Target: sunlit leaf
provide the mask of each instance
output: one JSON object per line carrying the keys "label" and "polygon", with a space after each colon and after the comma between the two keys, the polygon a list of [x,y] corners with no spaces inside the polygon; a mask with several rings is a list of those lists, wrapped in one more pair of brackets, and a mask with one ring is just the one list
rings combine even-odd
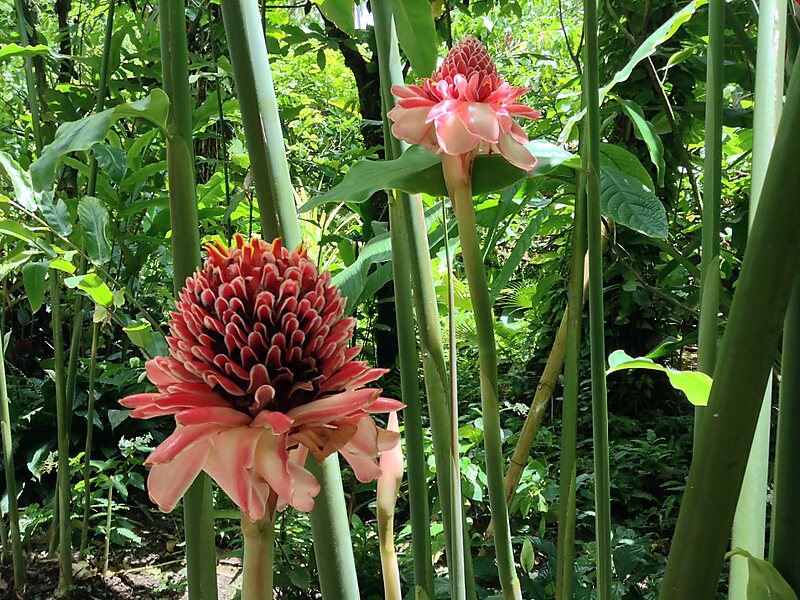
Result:
{"label": "sunlit leaf", "polygon": [[38,261],[25,264],[22,269],[23,281],[27,299],[28,299],[31,309],[34,313],[40,309],[44,301],[46,277],[49,265],[48,262],[42,262]]}
{"label": "sunlit leaf", "polygon": [[601,211],[617,223],[654,238],[666,239],[668,235],[668,223],[664,206],[651,190],[638,180],[627,174],[615,168],[602,166],[600,179],[601,193]]}
{"label": "sunlit leaf", "polygon": [[430,2],[426,0],[390,0],[399,44],[410,61],[413,70],[418,78],[429,77],[436,68],[438,42]]}
{"label": "sunlit leaf", "polygon": [[65,279],[64,284],[71,288],[77,288],[85,292],[95,303],[109,308],[113,302],[113,295],[109,287],[100,278],[97,274],[93,273],[70,277]]}
{"label": "sunlit leaf", "polygon": [[685,394],[690,402],[696,406],[703,406],[707,404],[712,383],[712,379],[705,373],[693,371],[682,371],[660,365],[647,358],[642,357],[634,358],[629,356],[622,350],[615,350],[608,358],[609,368],[606,372],[607,375],[619,371],[631,369],[641,369],[659,371],[667,375],[672,386]]}

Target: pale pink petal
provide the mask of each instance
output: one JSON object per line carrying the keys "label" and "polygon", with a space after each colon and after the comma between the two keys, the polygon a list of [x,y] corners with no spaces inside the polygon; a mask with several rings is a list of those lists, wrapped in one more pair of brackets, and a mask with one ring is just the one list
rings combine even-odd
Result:
{"label": "pale pink petal", "polygon": [[460,100],[444,100],[431,109],[428,114],[426,121],[428,124],[459,110],[465,103]]}
{"label": "pale pink petal", "polygon": [[289,431],[295,420],[283,413],[274,411],[264,410],[257,415],[253,421],[253,426],[259,426],[268,428],[272,430],[274,434],[283,434]]}
{"label": "pale pink petal", "polygon": [[266,512],[266,503],[269,493],[269,488],[265,480],[253,471],[255,450],[260,437],[265,431],[259,428],[239,427],[222,432],[214,438],[211,451],[204,465],[204,469],[243,512],[250,519],[256,521],[262,519]]}
{"label": "pale pink petal", "polygon": [[436,132],[439,145],[445,153],[452,155],[459,155],[471,152],[481,141],[479,137],[472,134],[468,131],[457,114],[452,113],[444,116],[436,122]]}
{"label": "pale pink petal", "polygon": [[148,478],[147,487],[150,498],[159,508],[163,512],[169,512],[173,510],[178,501],[182,497],[199,473],[210,451],[210,444],[205,443],[195,445],[179,455],[173,461],[163,464],[154,465],[151,469]]}
{"label": "pale pink petal", "polygon": [[385,374],[389,370],[377,368],[370,368],[366,362],[360,361],[357,361],[344,364],[340,370],[322,384],[320,388],[320,392],[339,391],[358,388],[378,379]]}
{"label": "pale pink petal", "polygon": [[429,109],[425,108],[405,109],[399,107],[395,107],[386,115],[395,122],[392,127],[392,133],[399,139],[404,140],[412,144],[421,144],[428,136],[429,131],[433,128],[433,125],[426,122]]}
{"label": "pale pink petal", "polygon": [[286,415],[294,420],[296,426],[305,425],[317,425],[331,422],[356,412],[371,404],[374,399],[379,396],[381,389],[363,389],[348,391],[326,397],[292,409]]}
{"label": "pale pink petal", "polygon": [[521,144],[524,144],[528,142],[528,136],[524,130],[517,122],[512,120],[512,125],[510,130],[510,134],[514,140]]}
{"label": "pale pink petal", "polygon": [[[404,468],[402,448],[397,442],[392,448],[382,452],[379,463],[381,473],[377,483],[377,504],[386,508],[389,513],[393,512],[397,494],[402,480]],[[399,436],[399,426],[397,412],[392,412],[389,416],[387,428],[388,432],[393,433]]]}
{"label": "pale pink petal", "polygon": [[391,93],[395,96],[399,98],[411,98],[420,96],[417,86],[412,86],[417,88],[417,90],[412,89],[412,87],[401,86],[399,85],[393,85],[391,88]]}
{"label": "pale pink petal", "polygon": [[505,106],[509,113],[515,115],[532,119],[537,119],[541,117],[541,112],[526,106],[520,103],[513,103]]}
{"label": "pale pink petal", "polygon": [[375,401],[370,403],[364,410],[370,413],[384,413],[397,411],[405,407],[403,403],[397,400],[383,397],[375,398]]}
{"label": "pale pink petal", "polygon": [[223,431],[226,428],[215,424],[205,424],[185,427],[179,425],[173,433],[167,438],[149,455],[144,464],[148,466],[167,463],[175,460],[177,456],[186,451],[195,445],[207,443],[209,438]]}
{"label": "pale pink petal", "polygon": [[368,483],[378,478],[381,474],[381,470],[376,458],[348,452],[346,448],[341,451],[342,455],[351,467],[358,480],[363,483]]}
{"label": "pale pink petal", "polygon": [[515,140],[510,135],[502,134],[497,147],[502,155],[510,162],[521,169],[528,171],[532,170],[538,162],[526,148]]}
{"label": "pale pink petal", "polygon": [[176,422],[181,425],[193,425],[214,424],[226,427],[239,427],[248,425],[254,420],[250,416],[232,408],[228,405],[227,407],[222,407],[192,408],[184,411],[176,415]]}
{"label": "pale pink petal", "polygon": [[[301,446],[290,451],[287,464],[289,472],[294,483],[294,488],[292,498],[292,506],[298,510],[305,512],[311,511],[314,506],[314,499],[318,494],[320,490],[320,485],[311,473],[303,467],[306,461],[308,455],[308,451],[305,447]],[[288,504],[280,498],[277,504],[277,510],[282,511]]]}
{"label": "pale pink petal", "polygon": [[489,105],[477,102],[469,102],[462,105],[458,110],[458,114],[467,130],[471,133],[491,143],[497,143],[499,140],[500,128],[497,116],[495,112]]}
{"label": "pale pink petal", "polygon": [[146,362],[145,369],[149,380],[160,389],[164,386],[185,381],[192,382],[196,382],[199,378],[186,370],[181,362],[171,357],[157,357]]}
{"label": "pale pink petal", "polygon": [[285,436],[278,436],[268,430],[263,430],[256,447],[254,463],[254,472],[262,477],[277,495],[287,503],[292,504],[294,490],[293,479],[287,464],[288,458]]}

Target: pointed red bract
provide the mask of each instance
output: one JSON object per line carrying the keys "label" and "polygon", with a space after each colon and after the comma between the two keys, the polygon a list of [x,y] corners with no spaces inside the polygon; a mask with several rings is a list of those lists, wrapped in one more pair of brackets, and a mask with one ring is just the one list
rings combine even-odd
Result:
{"label": "pointed red bract", "polygon": [[453,155],[462,155],[480,152],[499,153],[518,168],[530,171],[538,162],[523,145],[528,139],[521,127],[513,120],[514,116],[536,119],[540,117],[540,112],[515,101],[526,89],[512,87],[501,79],[494,64],[485,48],[477,38],[469,36],[453,47],[439,69],[417,86],[392,86],[392,93],[399,98],[397,105],[387,115],[393,122],[392,131],[395,136],[412,144],[421,145],[435,152]]}
{"label": "pointed red bract", "polygon": [[370,481],[381,475],[376,456],[398,444],[400,435],[377,427],[369,414],[396,411],[404,406],[398,401],[380,397],[381,390],[362,388],[387,372],[355,360],[360,348],[348,348],[356,320],[342,317],[346,302],[325,271],[321,275],[302,249],[288,251],[277,239],[271,244],[255,239],[247,242],[238,234],[231,250],[219,244],[207,246],[208,257],[203,268],[188,279],[170,316],[169,356],[147,361],[146,373],[159,392],[132,395],[120,401],[138,419],[174,414],[177,428],[145,461],[151,468],[147,491],[161,510],[171,511],[201,469],[208,473],[252,521],[290,505],[302,511],[311,510],[320,485],[303,466],[309,451],[319,461],[338,451],[350,463],[360,481]]}

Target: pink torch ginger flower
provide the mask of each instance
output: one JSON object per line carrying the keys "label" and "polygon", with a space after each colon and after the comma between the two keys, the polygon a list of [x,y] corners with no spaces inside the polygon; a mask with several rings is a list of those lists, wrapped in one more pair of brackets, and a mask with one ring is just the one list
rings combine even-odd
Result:
{"label": "pink torch ginger flower", "polygon": [[399,434],[376,427],[370,413],[393,412],[404,406],[398,401],[380,397],[381,389],[362,388],[386,372],[354,359],[361,348],[347,348],[356,320],[342,317],[345,302],[325,271],[321,275],[302,249],[287,251],[278,239],[270,245],[256,238],[247,243],[237,234],[233,249],[209,244],[206,264],[187,280],[170,318],[169,356],[147,361],[146,373],[159,392],[133,395],[119,401],[140,419],[175,414],[176,429],[144,462],[151,468],[148,480],[149,497],[165,512],[170,512],[201,470],[207,472],[253,522],[289,505],[301,511],[311,511],[320,484],[303,466],[309,450],[319,461],[338,451],[344,456],[361,482],[372,481],[382,474],[375,456],[398,445]]}
{"label": "pink torch ginger flower", "polygon": [[458,156],[483,151],[502,154],[509,162],[529,172],[538,162],[523,145],[529,138],[512,117],[517,116],[538,119],[541,113],[515,101],[528,89],[512,87],[500,78],[494,64],[485,48],[477,38],[469,36],[452,48],[439,70],[434,72],[430,79],[423,79],[421,85],[393,86],[392,93],[399,98],[397,105],[387,115],[393,121],[392,132],[396,137],[412,144],[421,145],[435,152]]}

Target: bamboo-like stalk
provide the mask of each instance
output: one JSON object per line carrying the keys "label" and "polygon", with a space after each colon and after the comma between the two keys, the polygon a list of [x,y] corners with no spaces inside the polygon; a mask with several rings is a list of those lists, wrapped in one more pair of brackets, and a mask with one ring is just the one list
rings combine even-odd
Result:
{"label": "bamboo-like stalk", "polygon": [[[749,219],[751,224],[756,215],[764,179],[782,108],[784,85],[784,63],[786,0],[762,0],[759,6],[759,25],[753,133],[753,149]],[[772,377],[770,373],[768,380],[733,522],[731,547],[744,549],[757,558],[764,559],[770,442],[770,416],[772,401]],[[729,599],[734,600],[746,600],[749,575],[748,560],[741,556],[733,556],[730,564]],[[786,371],[794,371],[792,363],[788,361]]]}
{"label": "bamboo-like stalk", "polygon": [[[39,155],[43,147],[43,137],[41,127],[38,92],[33,72],[32,59],[29,55],[23,58],[27,91],[28,107],[31,113],[31,122],[37,156]],[[18,29],[20,36],[20,42],[22,46],[29,46],[29,39],[23,4],[23,0],[15,0],[15,5]]]}
{"label": "bamboo-like stalk", "polygon": [[[193,109],[188,80],[188,58],[186,34],[186,20],[184,2],[176,0],[159,0],[159,20],[161,39],[161,53],[164,88],[171,101],[167,129],[167,154],[174,277],[173,282],[176,298],[184,282],[200,265],[199,244],[199,230],[195,189],[194,156],[192,138],[192,119]],[[217,596],[215,539],[212,509],[211,482],[207,475],[201,472],[184,496],[184,519],[189,595],[192,600],[215,600]]]}
{"label": "bamboo-like stalk", "polygon": [[573,241],[567,310],[559,332],[566,322],[566,348],[562,356],[565,360],[560,463],[558,532],[556,586],[556,600],[569,600],[573,599],[576,511],[576,462],[578,401],[580,377],[579,372],[583,309],[583,297],[587,295],[585,273],[589,271],[584,258],[587,246],[586,215],[587,211],[585,190],[586,178],[581,174],[575,200],[575,207],[573,223]]}
{"label": "bamboo-like stalk", "polygon": [[108,575],[108,571],[110,554],[110,537],[112,520],[113,506],[113,475],[107,480],[108,490],[106,505],[106,515],[105,532],[102,576],[105,577]]}
{"label": "bamboo-like stalk", "polygon": [[51,309],[51,325],[53,337],[56,405],[57,419],[57,439],[58,457],[57,476],[58,536],[59,542],[58,546],[60,575],[59,588],[62,594],[69,596],[72,583],[72,556],[70,512],[71,506],[71,489],[69,472],[69,408],[66,403],[65,382],[65,367],[64,344],[62,325],[60,288],[62,284],[59,270],[49,269],[49,289]]}
{"label": "bamboo-like stalk", "polygon": [[[783,112],[731,308],[718,359],[706,414],[701,421],[698,439],[661,589],[661,600],[678,600],[713,597],[718,582],[736,503],[761,405],[765,386],[781,333],[781,326],[800,263],[800,206],[790,200],[800,185],[800,172],[794,159],[800,151],[800,111]],[[785,103],[795,107],[800,101],[800,61],[796,61]]]}
{"label": "bamboo-like stalk", "polygon": [[[425,380],[430,416],[445,541],[445,549],[448,565],[452,564],[456,554],[463,558],[456,563],[465,567],[450,572],[451,598],[474,597],[474,587],[471,583],[471,558],[465,551],[464,536],[458,537],[459,526],[454,520],[461,517],[453,514],[453,482],[461,476],[456,464],[449,455],[452,451],[445,380],[444,353],[438,319],[438,311],[431,273],[424,215],[420,197],[398,193],[390,196],[390,215],[396,308],[397,312],[401,370],[406,373],[404,381],[401,372],[401,386],[407,380],[411,396],[403,396],[406,403],[404,418],[411,511],[415,585],[430,598],[434,597],[431,552],[429,503],[427,489],[421,406],[416,372],[419,362],[414,331],[412,310],[416,309],[420,332]],[[387,158],[398,158],[407,145],[392,135],[385,114],[396,104],[390,86],[403,84],[402,68],[389,0],[373,0],[372,4],[383,106],[384,134]],[[409,272],[416,299],[414,304],[409,283]],[[459,543],[453,544],[453,531]]]}
{"label": "bamboo-like stalk", "polygon": [[355,562],[350,535],[348,513],[344,502],[344,493],[337,454],[333,456],[333,460],[327,459],[320,464],[314,456],[309,457],[305,465],[321,485],[321,490],[315,501],[310,520],[321,592],[326,600],[359,600],[359,590]]}
{"label": "bamboo-like stalk", "polygon": [[260,18],[257,0],[221,0],[222,13],[252,171],[259,207],[263,238],[281,237],[286,247],[293,248],[301,243],[300,230],[285,151],[266,45]]}
{"label": "bamboo-like stalk", "polygon": [[488,493],[494,529],[494,540],[499,577],[504,597],[511,600],[521,598],[520,584],[516,575],[503,479],[503,461],[497,375],[497,360],[491,299],[485,273],[472,200],[470,170],[463,169],[463,157],[444,154],[441,160],[449,194],[453,204],[459,229],[459,236],[476,327],[479,353],[481,398]]}
{"label": "bamboo-like stalk", "polygon": [[602,247],[601,233],[603,224],[600,209],[600,121],[598,39],[598,11],[597,0],[584,0],[585,67],[581,86],[587,112],[581,151],[583,167],[586,174],[586,186],[588,251],[591,372],[596,532],[597,548],[597,600],[610,600],[612,579],[611,562],[610,468],[609,463],[607,401],[606,395]]}
{"label": "bamboo-like stalk", "polygon": [[96,378],[97,356],[99,336],[99,324],[93,323],[89,375],[87,411],[87,428],[85,444],[83,476],[84,486],[84,509],[81,533],[80,552],[82,553],[86,550],[88,543],[89,520],[91,509],[91,486],[90,482],[91,470],[90,464],[92,452],[92,446],[94,426],[93,421],[94,417],[95,401],[94,397]]}
{"label": "bamboo-like stalk", "polygon": [[274,521],[269,515],[257,523],[242,515],[241,525],[244,538],[244,549],[241,600],[272,600],[274,595],[273,576],[274,530]]}
{"label": "bamboo-like stalk", "polygon": [[[376,504],[382,577],[384,585],[384,600],[402,600],[402,592],[398,559],[395,543],[394,530],[397,497],[403,478],[403,456],[400,444],[394,448],[381,454],[380,462],[381,474],[377,481]],[[388,415],[387,431],[399,432],[399,423],[397,413],[393,412]]]}
{"label": "bamboo-like stalk", "polygon": [[11,536],[13,569],[14,577],[13,589],[21,594],[24,589],[26,581],[25,559],[20,534],[16,476],[10,421],[9,402],[7,389],[4,359],[5,353],[5,311],[3,311],[2,325],[0,330],[0,432],[2,439],[3,455],[8,506],[9,527]]}
{"label": "bamboo-like stalk", "polygon": [[800,429],[800,371],[796,366],[800,364],[800,279],[797,275],[783,329],[782,366],[777,432],[772,516],[771,517],[770,560],[794,591],[800,597],[800,554],[797,550],[797,541],[800,537],[800,521],[797,517],[797,508],[800,504],[800,437],[797,433]]}

